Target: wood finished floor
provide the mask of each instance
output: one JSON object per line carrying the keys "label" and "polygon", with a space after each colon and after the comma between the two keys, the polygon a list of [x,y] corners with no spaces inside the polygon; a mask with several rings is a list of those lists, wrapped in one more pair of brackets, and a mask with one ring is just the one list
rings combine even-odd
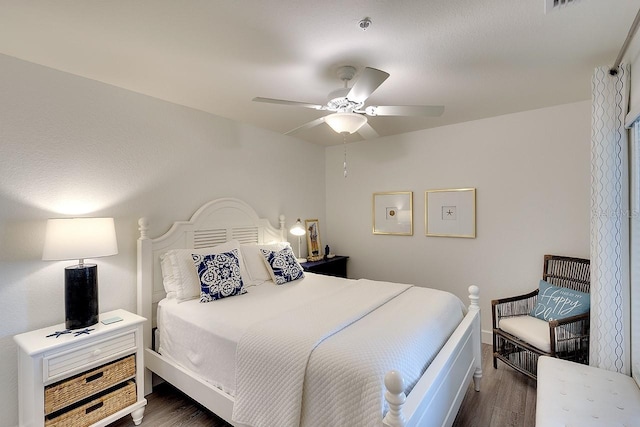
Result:
{"label": "wood finished floor", "polygon": [[[480,392],[475,392],[472,385],[469,386],[457,418],[454,423],[453,427],[535,427],[535,411],[536,389],[535,382],[500,363],[497,370],[492,367],[491,345],[483,344],[483,376]],[[157,386],[151,395],[147,396],[148,402],[143,420],[142,426],[165,427],[181,426],[198,427],[227,427],[231,426],[168,384]],[[127,416],[107,427],[127,427],[134,426],[131,416]]]}

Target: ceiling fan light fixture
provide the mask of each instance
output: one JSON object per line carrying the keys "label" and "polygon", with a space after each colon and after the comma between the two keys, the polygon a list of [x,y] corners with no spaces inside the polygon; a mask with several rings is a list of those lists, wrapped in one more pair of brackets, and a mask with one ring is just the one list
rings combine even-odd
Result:
{"label": "ceiling fan light fixture", "polygon": [[367,118],[360,114],[345,112],[338,112],[325,117],[325,122],[337,133],[345,133],[352,134],[356,132],[367,123]]}

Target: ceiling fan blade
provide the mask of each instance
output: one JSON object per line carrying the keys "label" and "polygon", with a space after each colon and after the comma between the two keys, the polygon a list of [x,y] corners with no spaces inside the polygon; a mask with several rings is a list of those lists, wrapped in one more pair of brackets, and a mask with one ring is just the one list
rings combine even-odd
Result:
{"label": "ceiling fan blade", "polygon": [[[373,106],[366,109],[367,114],[377,116],[417,116],[438,117],[442,115],[444,111],[445,106]],[[373,114],[369,113],[373,110]]]}
{"label": "ceiling fan blade", "polygon": [[375,130],[369,123],[365,123],[357,132],[365,139],[372,139],[377,138],[380,136],[379,135]]}
{"label": "ceiling fan blade", "polygon": [[304,130],[309,129],[316,126],[321,124],[325,122],[325,117],[321,117],[319,118],[314,120],[306,123],[289,131],[284,134],[286,135],[290,135],[298,132]]}
{"label": "ceiling fan blade", "polygon": [[293,101],[276,99],[259,97],[255,97],[252,101],[266,103],[286,105],[302,107],[320,110],[324,109],[324,106],[316,104],[313,104],[302,102]]}
{"label": "ceiling fan blade", "polygon": [[347,99],[354,102],[361,103],[365,101],[389,76],[389,74],[383,71],[374,68],[366,67],[356,81],[347,95]]}

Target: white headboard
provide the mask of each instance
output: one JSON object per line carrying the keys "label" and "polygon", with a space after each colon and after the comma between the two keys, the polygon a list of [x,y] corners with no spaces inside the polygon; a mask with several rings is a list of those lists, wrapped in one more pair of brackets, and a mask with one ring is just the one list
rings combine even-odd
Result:
{"label": "white headboard", "polygon": [[166,233],[156,238],[147,237],[148,221],[145,217],[138,221],[140,234],[137,244],[137,313],[146,318],[144,333],[145,348],[151,347],[151,332],[156,323],[156,314],[157,304],[165,295],[160,265],[160,255],[171,249],[203,248],[220,244],[234,239],[244,243],[265,243],[277,241],[285,241],[285,219],[283,214],[279,218],[279,228],[273,227],[268,220],[259,218],[253,208],[243,201],[232,198],[224,198],[211,201],[199,208],[188,221],[176,221]]}

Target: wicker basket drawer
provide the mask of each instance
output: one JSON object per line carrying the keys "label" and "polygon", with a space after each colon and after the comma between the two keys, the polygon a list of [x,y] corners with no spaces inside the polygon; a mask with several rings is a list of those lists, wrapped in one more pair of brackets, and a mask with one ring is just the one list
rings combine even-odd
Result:
{"label": "wicker basket drawer", "polygon": [[98,395],[94,398],[79,403],[66,411],[45,417],[45,427],[87,427],[94,423],[103,419],[136,402],[136,385],[134,381],[128,381]]}
{"label": "wicker basket drawer", "polygon": [[134,377],[136,372],[135,355],[131,355],[122,359],[107,364],[51,385],[45,387],[44,397],[45,413],[47,415],[109,388],[127,379]]}
{"label": "wicker basket drawer", "polygon": [[45,383],[49,381],[59,379],[83,368],[88,364],[94,362],[111,357],[120,353],[134,350],[136,345],[135,332],[130,332],[125,334],[96,342],[88,346],[73,349],[64,353],[57,354],[51,357],[45,357],[43,360],[43,379]]}

